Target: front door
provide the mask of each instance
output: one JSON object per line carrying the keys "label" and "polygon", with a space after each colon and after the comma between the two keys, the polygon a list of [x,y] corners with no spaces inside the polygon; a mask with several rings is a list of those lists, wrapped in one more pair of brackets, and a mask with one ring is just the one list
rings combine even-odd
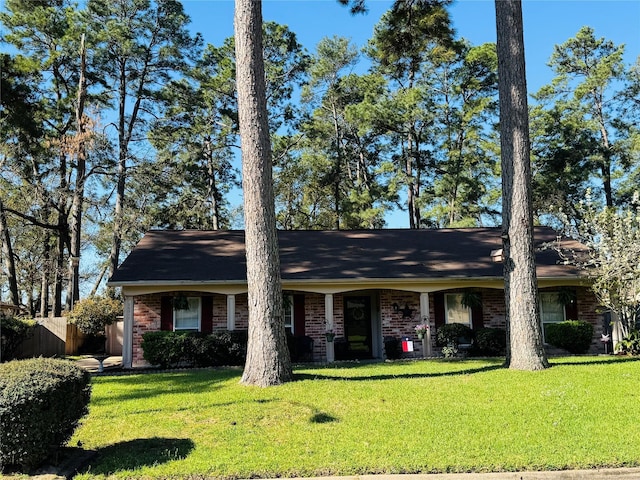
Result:
{"label": "front door", "polygon": [[346,348],[345,355],[346,359],[367,359],[372,358],[372,343],[371,298],[367,296],[344,296],[344,324],[346,344]]}

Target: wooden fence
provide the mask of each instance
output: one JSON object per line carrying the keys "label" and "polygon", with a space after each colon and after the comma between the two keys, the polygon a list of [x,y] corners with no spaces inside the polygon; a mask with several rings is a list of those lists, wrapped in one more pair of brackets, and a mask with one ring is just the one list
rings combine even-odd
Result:
{"label": "wooden fence", "polygon": [[[42,356],[47,357],[70,355],[76,355],[81,347],[86,336],[77,330],[77,326],[67,323],[67,317],[37,318],[38,323],[32,337],[24,341],[18,349],[17,358],[26,358]],[[123,322],[119,321],[107,327],[107,354],[118,356],[122,354]]]}

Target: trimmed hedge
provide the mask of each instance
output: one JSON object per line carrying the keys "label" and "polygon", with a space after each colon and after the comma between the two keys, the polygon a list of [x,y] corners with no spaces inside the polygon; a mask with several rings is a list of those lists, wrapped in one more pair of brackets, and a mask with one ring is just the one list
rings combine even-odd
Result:
{"label": "trimmed hedge", "polygon": [[143,334],[142,346],[144,359],[153,365],[157,365],[162,368],[177,367],[197,367],[220,366],[243,365],[246,357],[247,331],[225,331],[206,334],[191,332],[180,332],[158,331]]}
{"label": "trimmed hedge", "polygon": [[440,347],[453,346],[451,347],[457,348],[461,339],[472,341],[474,337],[474,333],[472,329],[466,325],[455,323],[441,325],[437,330],[436,335],[436,345]]}
{"label": "trimmed hedge", "polygon": [[552,345],[566,350],[573,354],[583,354],[588,352],[590,348],[593,336],[593,326],[588,322],[576,320],[569,320],[557,323],[550,323],[545,326],[545,338],[546,342]]}
{"label": "trimmed hedge", "polygon": [[29,470],[39,465],[70,439],[81,418],[87,414],[91,391],[90,374],[70,361],[42,358],[8,362],[0,365],[0,424],[2,428],[0,434],[0,471],[10,465]]}
{"label": "trimmed hedge", "polygon": [[499,328],[490,328],[481,328],[475,331],[473,354],[485,356],[501,356],[506,354],[506,330]]}

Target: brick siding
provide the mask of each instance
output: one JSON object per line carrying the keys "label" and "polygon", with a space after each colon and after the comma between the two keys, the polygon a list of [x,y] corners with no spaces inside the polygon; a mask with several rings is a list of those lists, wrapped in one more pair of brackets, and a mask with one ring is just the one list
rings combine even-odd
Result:
{"label": "brick siding", "polygon": [[[415,325],[422,322],[420,315],[420,293],[386,289],[368,292],[380,303],[373,310],[374,314],[379,309],[382,337],[410,338],[417,350],[410,356],[421,356],[421,343],[414,332]],[[134,301],[133,349],[133,366],[145,365],[141,345],[143,333],[160,330],[161,297],[170,293],[137,296]],[[325,316],[325,294],[304,293],[305,334],[314,340],[313,361],[326,361]],[[576,287],[576,300],[578,304],[578,319],[590,322],[594,327],[594,335],[591,352],[596,354],[604,349],[599,341],[603,328],[602,315],[598,313],[596,299],[587,287]],[[505,304],[503,291],[498,289],[481,289],[483,307],[482,314],[484,327],[505,328]],[[227,330],[227,310],[226,295],[213,295],[213,330]],[[245,331],[248,327],[248,300],[246,294],[236,295],[235,329]],[[334,329],[337,337],[344,336],[343,294],[334,294]],[[435,333],[434,295],[429,293],[429,320],[431,331]],[[196,292],[181,292],[188,296],[209,295]],[[406,305],[410,309],[409,316],[402,316]],[[432,347],[435,352],[435,335],[432,335]],[[394,304],[399,306],[400,311],[394,312]],[[449,290],[454,292],[463,290]]]}

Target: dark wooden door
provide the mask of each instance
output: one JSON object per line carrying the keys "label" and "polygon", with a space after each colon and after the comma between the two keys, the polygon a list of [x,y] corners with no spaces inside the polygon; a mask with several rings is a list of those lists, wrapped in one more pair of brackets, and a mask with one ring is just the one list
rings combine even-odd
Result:
{"label": "dark wooden door", "polygon": [[344,296],[344,322],[346,345],[346,355],[347,359],[365,359],[372,358],[371,298],[367,296]]}

